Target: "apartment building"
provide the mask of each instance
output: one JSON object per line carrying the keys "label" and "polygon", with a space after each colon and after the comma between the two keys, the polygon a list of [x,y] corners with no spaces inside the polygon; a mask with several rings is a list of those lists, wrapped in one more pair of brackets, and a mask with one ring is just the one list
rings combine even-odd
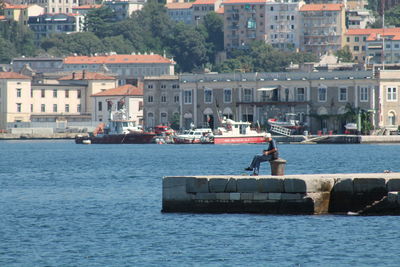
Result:
{"label": "apartment building", "polygon": [[142,86],[137,87],[133,85],[128,84],[121,86],[96,93],[91,96],[93,104],[92,121],[106,122],[109,120],[110,112],[117,109],[125,109],[128,115],[128,119],[134,121],[136,125],[143,125],[143,90]]}
{"label": "apartment building", "polygon": [[219,8],[221,4],[222,0],[197,0],[192,3],[192,11],[193,13],[192,22],[194,25],[198,25],[198,24],[203,22],[204,17],[209,13],[212,12],[216,12]]}
{"label": "apartment building", "polygon": [[119,21],[129,18],[132,14],[134,12],[138,10],[141,10],[147,1],[148,0],[106,0],[102,2],[104,6],[108,7],[113,10],[116,17],[116,20]]}
{"label": "apartment building", "polygon": [[147,128],[152,128],[157,125],[169,125],[173,122],[179,120],[180,113],[181,95],[178,75],[165,75],[163,76],[149,76],[144,78],[144,126]]}
{"label": "apartment building", "polygon": [[181,124],[183,128],[188,128],[192,122],[198,127],[206,125],[211,117],[218,128],[218,118],[223,116],[238,120],[256,122],[266,125],[269,118],[283,119],[287,113],[296,114],[298,120],[307,126],[308,131],[315,132],[319,130],[342,133],[346,123],[355,121],[347,121],[344,115],[347,105],[370,112],[370,119],[375,127],[396,127],[400,122],[398,115],[400,111],[400,106],[394,106],[398,101],[397,91],[400,84],[400,71],[382,71],[380,76],[375,78],[372,71],[332,71],[328,72],[265,73],[236,73],[222,74],[180,75],[180,82],[182,98],[181,105]]}
{"label": "apartment building", "polygon": [[123,85],[127,83],[135,85],[145,76],[174,75],[174,68],[175,62],[167,57],[151,53],[149,54],[135,54],[127,55],[119,54],[88,56],[71,56],[64,58],[63,66],[65,71],[83,70],[87,70],[92,72],[101,71],[105,69],[109,70],[112,73],[118,75],[119,84]]}
{"label": "apartment building", "polygon": [[192,24],[193,22],[193,11],[192,7],[193,3],[191,2],[186,2],[182,3],[178,2],[171,2],[173,3],[168,3],[164,6],[167,8],[167,12],[170,18],[175,21],[178,22],[182,22],[186,24]]}
{"label": "apartment building", "polygon": [[51,34],[58,33],[68,33],[79,32],[83,31],[84,16],[77,14],[67,14],[59,13],[53,14],[47,13],[42,15],[29,17],[28,23],[30,28],[35,34],[35,41],[38,42],[43,38],[49,37]]}
{"label": "apartment building", "polygon": [[87,13],[102,7],[102,5],[92,4],[94,5],[86,5],[76,6],[72,8],[72,13],[73,13],[85,16]]}
{"label": "apartment building", "polygon": [[27,10],[28,6],[26,5],[13,5],[6,3],[4,3],[4,14],[6,19],[9,20],[15,21],[24,25],[27,25],[28,17],[28,12]]}
{"label": "apartment building", "polygon": [[72,8],[78,6],[79,4],[79,0],[27,0],[23,2],[30,5],[32,4],[36,4],[44,8],[44,13],[72,13]]}
{"label": "apartment building", "polygon": [[[345,35],[346,43],[353,55],[355,61],[362,63],[373,64],[380,64],[384,63],[389,64],[400,63],[400,28],[388,28],[382,29],[349,29]],[[383,61],[383,54],[385,58]]]}
{"label": "apartment building", "polygon": [[330,51],[336,51],[342,48],[344,44],[344,34],[346,29],[345,24],[345,9],[343,4],[306,4],[300,8],[302,31],[300,39],[300,46],[302,51],[309,52],[319,55],[327,54]]}

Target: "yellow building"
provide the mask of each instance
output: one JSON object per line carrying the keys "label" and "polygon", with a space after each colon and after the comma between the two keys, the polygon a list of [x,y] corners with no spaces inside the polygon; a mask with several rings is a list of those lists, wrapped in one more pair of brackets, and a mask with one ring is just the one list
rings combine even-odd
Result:
{"label": "yellow building", "polygon": [[22,25],[27,25],[28,17],[28,6],[26,5],[13,5],[6,3],[4,5],[4,14],[7,20],[12,20],[24,24]]}

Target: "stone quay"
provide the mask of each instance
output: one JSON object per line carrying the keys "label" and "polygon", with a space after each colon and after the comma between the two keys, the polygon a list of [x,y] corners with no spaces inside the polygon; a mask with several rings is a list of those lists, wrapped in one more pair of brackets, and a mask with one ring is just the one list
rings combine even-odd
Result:
{"label": "stone quay", "polygon": [[162,187],[162,212],[216,213],[249,213],[272,214],[340,214],[363,215],[400,215],[400,173],[390,172],[378,173],[328,174],[314,174],[271,176],[221,176],[217,175],[201,176],[164,177]]}

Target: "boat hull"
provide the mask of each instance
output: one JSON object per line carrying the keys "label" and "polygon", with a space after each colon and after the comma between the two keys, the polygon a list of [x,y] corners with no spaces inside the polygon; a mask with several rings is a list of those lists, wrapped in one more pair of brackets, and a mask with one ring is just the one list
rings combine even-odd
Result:
{"label": "boat hull", "polygon": [[214,136],[214,144],[248,144],[261,143],[265,143],[265,137],[264,135],[262,136],[242,136],[232,137],[218,136]]}
{"label": "boat hull", "polygon": [[106,135],[98,136],[80,137],[76,137],[74,141],[78,144],[83,144],[85,139],[86,140],[90,140],[91,144],[145,144],[152,143],[153,138],[155,137],[155,133],[134,133],[130,134],[126,134]]}

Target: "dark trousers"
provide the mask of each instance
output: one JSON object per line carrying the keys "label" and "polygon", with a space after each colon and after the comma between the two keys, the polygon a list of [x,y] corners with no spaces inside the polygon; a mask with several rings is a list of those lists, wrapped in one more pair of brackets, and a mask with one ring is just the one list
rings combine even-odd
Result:
{"label": "dark trousers", "polygon": [[257,174],[259,173],[260,163],[262,162],[271,161],[273,160],[273,156],[270,154],[271,155],[267,155],[261,154],[263,155],[258,155],[254,156],[254,157],[250,165],[250,168],[252,168],[254,173]]}

